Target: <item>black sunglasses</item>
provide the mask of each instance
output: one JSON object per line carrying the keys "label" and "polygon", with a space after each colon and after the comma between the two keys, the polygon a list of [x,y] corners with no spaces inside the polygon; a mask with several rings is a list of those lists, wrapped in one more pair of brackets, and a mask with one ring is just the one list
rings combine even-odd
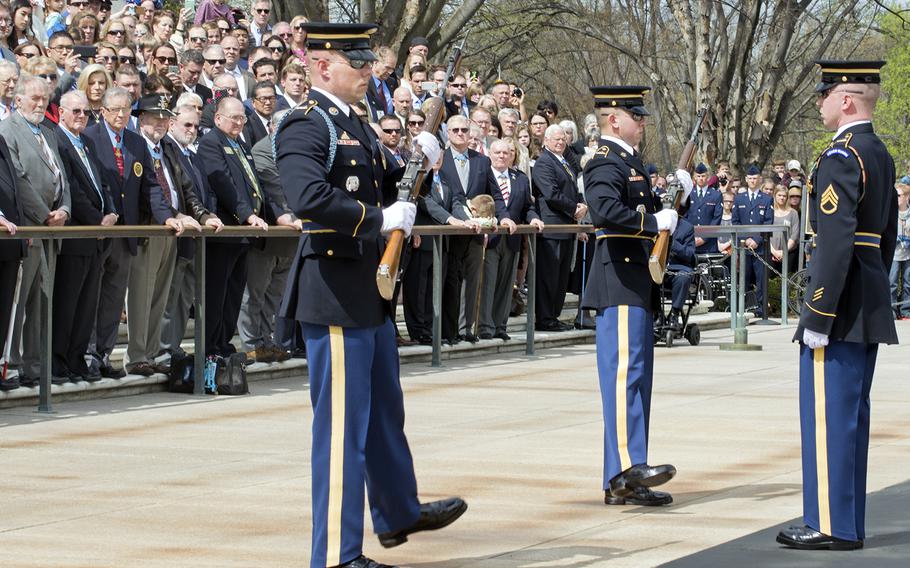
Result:
{"label": "black sunglasses", "polygon": [[58,80],[58,76],[55,72],[50,74],[37,74],[37,77],[47,80],[54,81]]}
{"label": "black sunglasses", "polygon": [[219,64],[223,65],[226,64],[226,59],[205,59],[206,62],[213,64]]}
{"label": "black sunglasses", "polygon": [[282,53],[286,50],[283,46],[272,46],[267,48],[273,52],[277,52]]}
{"label": "black sunglasses", "polygon": [[395,134],[399,134],[401,133],[401,129],[396,129],[392,128],[386,129],[388,128],[384,128],[381,130],[385,133],[390,135]]}
{"label": "black sunglasses", "polygon": [[166,63],[170,65],[176,65],[178,61],[176,57],[160,56],[156,56],[157,60],[162,63]]}
{"label": "black sunglasses", "polygon": [[135,57],[123,56],[119,56],[119,62],[122,63],[135,64],[136,59]]}
{"label": "black sunglasses", "polygon": [[125,35],[126,31],[121,29],[115,30],[112,29],[107,32],[110,35],[114,35],[121,36]]}
{"label": "black sunglasses", "polygon": [[255,9],[255,12],[261,14],[266,14],[270,13],[270,8],[265,8],[263,9]]}
{"label": "black sunglasses", "polygon": [[415,126],[419,126],[424,124],[424,121],[410,121],[409,119],[408,124],[408,125]]}

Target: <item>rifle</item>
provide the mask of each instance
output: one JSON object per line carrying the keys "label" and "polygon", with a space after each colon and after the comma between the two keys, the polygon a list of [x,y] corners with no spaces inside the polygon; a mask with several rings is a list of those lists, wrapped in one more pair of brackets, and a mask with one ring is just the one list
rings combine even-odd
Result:
{"label": "rifle", "polygon": [[[398,274],[402,251],[405,240],[404,232],[398,229],[393,231],[389,237],[376,274],[376,280],[380,295],[386,300],[392,299]],[[432,133],[436,133],[444,120],[446,112],[444,99],[449,83],[457,72],[460,65],[464,46],[467,38],[466,33],[460,45],[454,47],[449,57],[445,80],[440,88],[440,95],[428,98],[422,105],[422,109],[426,116],[426,131]],[[424,153],[416,147],[405,167],[405,173],[397,185],[399,201],[416,202],[425,178],[433,164],[424,167]]]}
{"label": "rifle", "polygon": [[[659,232],[657,239],[652,249],[648,266],[653,281],[658,284],[662,284],[665,273],[671,236],[667,229]],[[677,169],[690,170],[700,132],[707,113],[707,107],[703,107],[697,114],[695,124],[677,165]],[[672,196],[669,201],[665,201],[664,208],[671,207],[678,211],[682,204],[681,202],[684,191],[679,182],[675,180],[668,189],[668,195]]]}

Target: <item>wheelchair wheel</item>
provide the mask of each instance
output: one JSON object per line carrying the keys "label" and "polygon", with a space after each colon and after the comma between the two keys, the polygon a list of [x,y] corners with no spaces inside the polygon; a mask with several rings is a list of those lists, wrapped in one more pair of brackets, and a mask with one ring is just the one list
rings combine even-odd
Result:
{"label": "wheelchair wheel", "polygon": [[695,299],[697,305],[704,301],[713,301],[714,299],[713,287],[709,275],[702,273],[698,275]]}
{"label": "wheelchair wheel", "polygon": [[685,337],[692,346],[697,346],[700,342],[700,330],[697,324],[692,324],[686,327],[685,333]]}
{"label": "wheelchair wheel", "polygon": [[789,283],[788,298],[788,306],[789,310],[798,316],[801,311],[808,279],[808,269],[804,269],[791,274],[788,279]]}
{"label": "wheelchair wheel", "polygon": [[665,339],[665,343],[667,348],[671,348],[673,345],[674,333],[672,329],[668,329],[666,332]]}

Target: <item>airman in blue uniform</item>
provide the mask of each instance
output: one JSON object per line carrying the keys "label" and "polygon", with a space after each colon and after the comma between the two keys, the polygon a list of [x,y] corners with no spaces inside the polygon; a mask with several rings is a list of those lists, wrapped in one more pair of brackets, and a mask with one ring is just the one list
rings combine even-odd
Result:
{"label": "airman in blue uniform", "polygon": [[377,30],[373,24],[334,24],[310,22],[305,25],[312,83],[309,100],[291,113],[278,129],[275,157],[289,206],[305,224],[279,315],[299,321],[307,346],[311,398],[314,412],[312,455],[313,525],[311,567],[342,566],[354,568],[375,568],[383,566],[362,555],[364,488],[369,498],[373,527],[385,548],[405,543],[412,532],[442,528],[457,519],[468,506],[458,497],[420,505],[412,458],[404,431],[404,410],[391,302],[383,300],[376,287],[375,273],[385,245],[382,236],[398,228],[409,234],[417,210],[413,204],[396,201],[395,182],[400,179],[404,169],[385,159],[375,134],[349,107],[364,97],[371,75],[370,35]]}
{"label": "airman in blue uniform", "polygon": [[[596,228],[596,252],[582,307],[596,310],[596,332],[597,360],[604,415],[604,487],[606,504],[663,505],[673,502],[670,494],[649,489],[669,481],[677,471],[672,465],[651,466],[647,462],[647,451],[653,368],[653,312],[659,305],[659,288],[653,283],[647,266],[651,248],[660,230],[674,230],[678,215],[674,209],[660,210],[660,199],[652,192],[649,178],[636,147],[640,143],[648,113],[644,107],[644,96],[649,88],[636,86],[592,87],[601,135],[600,146],[584,170],[585,194],[592,221]],[[692,183],[686,171],[678,174],[691,192]]]}
{"label": "airman in blue uniform", "polygon": [[[701,162],[695,167],[693,177],[694,185],[686,215],[686,219],[694,226],[711,225],[715,226],[720,224],[723,212],[722,194],[715,188],[708,185],[708,179],[709,169]],[[695,237],[696,254],[717,253],[717,238],[707,238]]]}
{"label": "airman in blue uniform", "polygon": [[[751,165],[747,171],[746,179],[747,185],[746,191],[735,194],[732,215],[732,225],[769,225],[773,224],[774,219],[772,198],[761,191],[761,171],[757,165]],[[746,290],[755,285],[756,317],[764,316],[766,298],[764,271],[764,265],[759,257],[764,253],[764,237],[759,233],[740,235],[737,237],[744,241],[744,246],[752,250],[755,254],[747,254],[744,264]]]}
{"label": "airman in blue uniform", "polygon": [[898,343],[891,310],[888,275],[896,244],[897,202],[894,186],[895,168],[892,157],[874,131],[871,120],[880,91],[880,70],[884,61],[819,61],[823,78],[816,88],[821,118],[827,129],[835,132],[832,141],[816,160],[809,188],[808,231],[814,235],[805,299],[795,340],[800,341],[800,411],[803,477],[803,514],[805,526],[784,528],[776,538],[779,543],[798,549],[852,550],[862,548],[865,537],[865,499],[870,420],[870,393],[879,343]]}

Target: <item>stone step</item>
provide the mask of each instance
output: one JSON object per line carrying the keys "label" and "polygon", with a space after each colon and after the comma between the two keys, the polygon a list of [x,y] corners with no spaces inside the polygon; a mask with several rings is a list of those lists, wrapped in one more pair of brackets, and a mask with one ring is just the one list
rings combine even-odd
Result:
{"label": "stone step", "polygon": [[[103,379],[95,383],[80,382],[52,386],[52,402],[92,399],[122,396],[166,390],[167,377],[161,373],[147,377],[131,375],[119,380]],[[509,333],[513,337],[508,343],[498,339],[482,340],[475,344],[464,342],[454,346],[442,346],[441,357],[444,366],[446,360],[466,358],[499,353],[525,353],[527,336],[524,330]],[[303,359],[293,359],[280,363],[254,363],[249,365],[247,371],[248,382],[255,383],[261,381],[297,376],[306,381],[307,362]],[[535,332],[535,351],[568,345],[593,343],[595,338],[594,330],[571,330],[564,332]],[[21,388],[0,393],[0,408],[38,406],[38,388]],[[417,345],[399,348],[401,364],[428,364],[432,359],[432,346]],[[730,313],[712,312],[707,314],[691,316],[690,323],[697,323],[702,331],[730,327]],[[574,310],[564,310],[563,315],[569,322],[574,316]],[[682,339],[677,346],[689,346]],[[192,351],[192,341],[184,345]],[[752,320],[752,314],[746,314],[747,321]]]}

